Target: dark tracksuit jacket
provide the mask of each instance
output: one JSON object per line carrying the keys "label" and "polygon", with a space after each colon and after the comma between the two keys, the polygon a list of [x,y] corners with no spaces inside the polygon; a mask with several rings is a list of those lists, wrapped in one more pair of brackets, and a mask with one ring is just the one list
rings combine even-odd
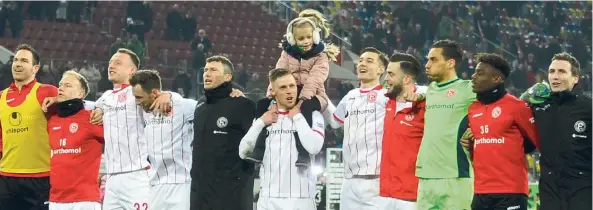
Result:
{"label": "dark tracksuit jacket", "polygon": [[251,210],[253,206],[253,179],[254,165],[241,159],[238,154],[238,147],[242,138],[249,129],[254,119],[255,103],[249,99],[242,97],[233,98],[229,96],[232,90],[232,84],[225,83],[213,90],[206,90],[206,101],[197,105],[195,112],[193,151],[191,175],[192,179],[191,190],[191,210]]}
{"label": "dark tracksuit jacket", "polygon": [[552,97],[541,104],[532,106],[540,143],[541,160],[540,158],[541,174],[539,189],[542,210],[583,210],[592,209],[591,195],[592,185],[592,137],[591,127],[592,105],[591,98],[566,91],[557,93],[552,93]]}

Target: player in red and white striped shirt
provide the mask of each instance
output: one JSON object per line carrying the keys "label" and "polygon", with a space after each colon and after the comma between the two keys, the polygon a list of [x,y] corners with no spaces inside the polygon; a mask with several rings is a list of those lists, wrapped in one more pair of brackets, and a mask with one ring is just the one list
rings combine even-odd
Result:
{"label": "player in red and white striped shirt", "polygon": [[190,191],[191,179],[190,175],[192,152],[191,144],[193,140],[193,129],[194,111],[198,101],[187,99],[176,93],[172,93],[171,101],[172,107],[170,115],[158,115],[151,110],[150,106],[161,92],[161,79],[157,71],[143,70],[134,74],[130,79],[130,83],[132,90],[137,102],[144,110],[143,114],[145,123],[145,135],[147,139],[148,153],[148,158],[151,163],[150,178],[151,189],[150,190],[150,209],[190,209]]}
{"label": "player in red and white striped shirt", "polygon": [[[261,132],[267,132],[266,147],[260,174],[262,180],[261,185],[260,197],[257,205],[259,209],[265,209],[269,210],[286,209],[315,210],[316,178],[310,167],[302,168],[295,165],[299,154],[296,147],[295,133],[299,136],[304,149],[312,156],[318,153],[323,146],[325,125],[323,115],[317,111],[312,112],[312,125],[308,124],[300,110],[300,103],[296,105],[298,96],[296,82],[293,75],[287,69],[275,69],[270,72],[270,79],[277,104],[277,109],[271,109],[260,118],[255,121],[247,133],[242,139],[239,148],[239,156],[244,159],[251,153]],[[268,124],[267,130],[262,130]]]}
{"label": "player in red and white striped shirt", "polygon": [[[116,209],[145,210],[149,208],[149,167],[147,145],[144,129],[144,122],[142,108],[137,105],[129,82],[130,76],[139,69],[139,57],[127,49],[119,49],[111,58],[108,69],[108,77],[115,89],[106,91],[96,103],[97,108],[92,115],[92,122],[102,121],[104,125],[105,147],[104,156],[106,173],[110,175],[106,184],[103,208],[107,210]],[[170,94],[161,94],[155,103],[159,103],[159,107],[169,107],[170,101]]]}
{"label": "player in red and white striped shirt", "polygon": [[377,49],[367,48],[362,51],[357,67],[358,77],[361,83],[361,87],[352,90],[341,100],[336,108],[330,103],[324,114],[326,119],[333,128],[344,126],[343,157],[345,173],[340,200],[340,209],[344,210],[377,209],[383,209],[386,204],[386,200],[379,196],[379,178],[384,120],[386,105],[389,100],[385,95],[386,91],[380,83],[380,78],[388,63],[387,57]]}

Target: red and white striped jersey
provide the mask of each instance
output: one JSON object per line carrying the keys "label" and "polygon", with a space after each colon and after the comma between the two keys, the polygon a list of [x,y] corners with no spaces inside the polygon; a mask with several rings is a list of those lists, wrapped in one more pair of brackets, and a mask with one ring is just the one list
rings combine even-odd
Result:
{"label": "red and white striped jersey", "polygon": [[339,103],[336,108],[330,103],[324,113],[326,119],[329,118],[329,124],[334,128],[338,128],[344,125],[343,158],[346,178],[352,178],[353,175],[379,175],[381,157],[384,120],[386,105],[389,100],[385,95],[387,90],[382,88],[382,85],[371,89],[365,89],[357,88],[350,91]]}
{"label": "red and white striped jersey", "polygon": [[142,108],[136,105],[135,98],[132,93],[132,88],[128,85],[123,85],[121,89],[107,90],[96,103],[96,107],[103,109],[103,118],[105,145],[104,155],[106,174],[126,172],[140,170],[149,167],[149,163],[147,157],[147,145],[144,130],[143,112]]}
{"label": "red and white striped jersey", "polygon": [[171,101],[172,107],[170,116],[158,116],[152,113],[144,113],[145,126],[144,130],[147,141],[148,157],[152,169],[149,172],[151,185],[164,184],[189,183],[191,179],[190,175],[192,152],[191,144],[194,136],[193,127],[194,113],[197,101],[190,99],[183,98],[178,93],[172,93]]}
{"label": "red and white striped jersey", "polygon": [[280,112],[276,122],[270,125],[266,130],[262,131],[264,124],[261,119],[257,119],[242,140],[241,144],[247,143],[253,145],[261,132],[266,132],[269,134],[266,140],[266,147],[260,170],[260,175],[261,185],[260,196],[275,198],[314,198],[316,193],[316,177],[311,170],[311,166],[305,168],[294,166],[298,156],[296,144],[295,134],[298,135],[301,142],[306,151],[311,155],[311,159],[314,160],[314,155],[320,151],[323,145],[325,125],[323,116],[319,111],[314,111],[312,118],[312,126],[309,126],[302,114],[298,114],[292,118],[288,117],[286,112]]}

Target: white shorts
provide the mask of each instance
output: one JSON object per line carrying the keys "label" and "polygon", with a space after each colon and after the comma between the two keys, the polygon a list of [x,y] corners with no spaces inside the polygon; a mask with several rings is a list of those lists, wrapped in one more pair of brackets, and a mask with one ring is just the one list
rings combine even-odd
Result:
{"label": "white shorts", "polygon": [[105,190],[105,195],[103,203],[103,210],[145,210],[149,209],[149,194],[150,188],[148,170],[140,170],[131,172],[116,174],[112,174],[107,178]]}
{"label": "white shorts", "polygon": [[160,184],[151,186],[150,193],[150,209],[158,210],[161,209],[176,209],[185,210],[190,209],[190,197],[191,183],[185,183],[181,184]]}
{"label": "white shorts", "polygon": [[50,202],[49,205],[49,210],[101,210],[101,204],[97,202],[80,202],[64,203],[60,203]]}
{"label": "white shorts", "polygon": [[384,198],[379,196],[379,179],[354,179],[344,179],[342,184],[342,188],[340,198],[340,210],[384,210],[387,203]]}
{"label": "white shorts", "polygon": [[314,198],[272,198],[260,196],[257,203],[257,210],[315,210],[317,209]]}
{"label": "white shorts", "polygon": [[386,201],[386,205],[384,209],[387,210],[417,210],[417,206],[416,202],[403,200],[395,198],[388,197],[384,197],[384,198]]}

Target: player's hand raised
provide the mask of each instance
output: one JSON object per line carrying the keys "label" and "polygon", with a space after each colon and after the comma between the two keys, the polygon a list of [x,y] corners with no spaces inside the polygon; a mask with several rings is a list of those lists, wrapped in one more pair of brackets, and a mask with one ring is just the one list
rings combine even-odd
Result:
{"label": "player's hand raised", "polygon": [[241,91],[237,89],[233,88],[231,93],[230,96],[234,98],[241,97],[245,97],[244,93]]}
{"label": "player's hand raised", "polygon": [[424,94],[415,93],[413,94],[404,93],[403,97],[404,99],[405,100],[411,102],[417,102],[425,100],[425,98]]}
{"label": "player's hand raised", "polygon": [[269,125],[276,122],[277,121],[278,113],[277,109],[275,105],[272,105],[269,110],[263,114],[260,118],[264,123],[265,125]]}
{"label": "player's hand raised", "polygon": [[471,149],[472,145],[473,147],[474,138],[473,134],[469,128],[468,128],[464,134],[462,136],[460,140],[461,145],[465,148],[467,149]]}
{"label": "player's hand raised", "polygon": [[57,102],[57,97],[46,97],[43,102],[41,106],[42,111],[46,112],[47,113],[49,109],[49,107],[50,107]]}
{"label": "player's hand raised", "polygon": [[91,124],[98,125],[102,125],[103,121],[103,113],[102,109],[98,108],[95,109],[91,111],[91,116],[90,120]]}
{"label": "player's hand raised", "polygon": [[301,107],[303,100],[300,100],[289,112],[287,116],[291,118],[292,118],[298,114],[301,113]]}

